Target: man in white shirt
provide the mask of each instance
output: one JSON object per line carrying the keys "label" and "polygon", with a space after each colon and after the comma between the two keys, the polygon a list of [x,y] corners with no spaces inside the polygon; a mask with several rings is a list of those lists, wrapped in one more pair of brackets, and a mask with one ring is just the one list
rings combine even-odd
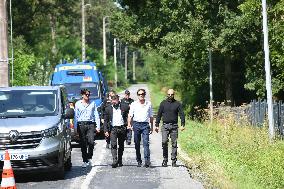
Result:
{"label": "man in white shirt", "polygon": [[[140,89],[137,91],[138,99],[138,100],[133,102],[130,106],[130,110],[128,116],[128,129],[132,129],[134,132],[134,139],[136,154],[136,159],[138,163],[138,167],[142,167],[142,161],[141,157],[140,148],[141,135],[142,135],[143,141],[144,155],[145,163],[144,167],[150,167],[150,158],[149,139],[149,135],[153,130],[153,113],[152,106],[150,101],[146,101],[145,98],[146,93],[145,89]],[[150,120],[151,127],[149,126],[149,122]],[[133,122],[130,121],[133,119]],[[130,124],[133,123],[133,125]]]}

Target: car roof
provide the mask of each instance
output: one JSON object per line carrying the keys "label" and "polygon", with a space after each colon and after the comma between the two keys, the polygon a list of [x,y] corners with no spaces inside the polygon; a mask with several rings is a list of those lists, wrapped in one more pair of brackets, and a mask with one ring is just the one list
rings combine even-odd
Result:
{"label": "car roof", "polygon": [[0,91],[3,90],[1,91],[10,90],[57,90],[62,87],[64,86],[14,86],[12,87],[0,87]]}

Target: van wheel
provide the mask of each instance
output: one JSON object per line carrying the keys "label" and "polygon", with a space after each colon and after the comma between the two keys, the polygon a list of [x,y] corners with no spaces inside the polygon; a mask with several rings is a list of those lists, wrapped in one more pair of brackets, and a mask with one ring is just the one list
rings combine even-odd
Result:
{"label": "van wheel", "polygon": [[71,155],[69,155],[68,160],[67,158],[67,162],[66,160],[64,167],[65,165],[65,170],[68,171],[70,171],[72,167]]}
{"label": "van wheel", "polygon": [[58,167],[58,169],[55,173],[54,175],[56,178],[62,180],[60,179],[64,179],[65,175],[65,171],[64,160],[64,155],[62,154],[60,158],[61,163],[58,164],[62,166]]}

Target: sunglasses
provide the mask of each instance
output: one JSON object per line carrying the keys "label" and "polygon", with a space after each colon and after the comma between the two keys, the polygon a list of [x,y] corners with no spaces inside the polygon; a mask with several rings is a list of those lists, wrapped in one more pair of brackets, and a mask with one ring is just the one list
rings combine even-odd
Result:
{"label": "sunglasses", "polygon": [[90,96],[90,94],[88,93],[86,94],[84,95],[86,96]]}
{"label": "sunglasses", "polygon": [[174,94],[166,94],[169,96],[174,96]]}
{"label": "sunglasses", "polygon": [[138,93],[138,96],[145,96],[145,93]]}

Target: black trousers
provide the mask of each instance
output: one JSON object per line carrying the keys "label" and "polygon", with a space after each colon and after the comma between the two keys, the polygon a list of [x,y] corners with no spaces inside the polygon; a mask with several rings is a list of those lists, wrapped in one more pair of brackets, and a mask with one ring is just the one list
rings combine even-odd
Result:
{"label": "black trousers", "polygon": [[124,144],[126,132],[126,130],[125,126],[113,126],[111,130],[110,140],[111,142],[111,151],[113,159],[113,163],[122,162],[122,158],[124,149]]}
{"label": "black trousers", "polygon": [[81,150],[82,154],[83,162],[88,162],[88,159],[92,159],[94,146],[94,138],[95,124],[92,122],[78,122],[77,128],[79,135]]}
{"label": "black trousers", "polygon": [[178,125],[176,124],[163,124],[162,129],[161,127],[162,135],[162,142],[163,156],[164,160],[168,161],[168,145],[169,137],[170,135],[172,145],[172,149],[171,158],[172,161],[176,161],[177,159],[177,147],[178,129]]}

